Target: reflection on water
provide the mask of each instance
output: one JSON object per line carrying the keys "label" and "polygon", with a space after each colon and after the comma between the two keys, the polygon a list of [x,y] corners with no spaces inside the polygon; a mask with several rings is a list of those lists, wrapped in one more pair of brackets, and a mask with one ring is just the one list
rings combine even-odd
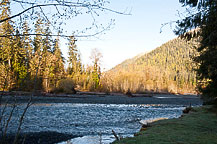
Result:
{"label": "reflection on water", "polygon": [[58,144],[70,144],[68,143],[73,144],[101,144],[101,143],[105,144],[109,144],[113,142],[115,138],[113,137],[115,136],[103,135],[104,136],[97,135],[94,135],[90,136],[85,136],[72,139],[67,141],[68,142],[62,142]]}
{"label": "reflection on water", "polygon": [[[159,118],[175,118],[180,116],[184,107],[179,105],[153,104],[80,104],[60,103],[55,104],[41,104],[33,105],[28,109],[22,129],[23,131],[28,132],[53,131],[64,133],[69,133],[75,135],[86,136],[86,137],[74,139],[75,143],[81,142],[88,139],[90,143],[90,139],[99,141],[99,134],[101,134],[103,143],[110,143],[114,138],[112,135],[112,129],[118,134],[125,136],[131,136],[140,129],[141,125],[139,122],[143,120]],[[17,119],[19,115],[21,115],[24,105],[17,106],[17,108],[13,118],[13,123],[9,127],[10,132],[14,132],[17,125]]]}

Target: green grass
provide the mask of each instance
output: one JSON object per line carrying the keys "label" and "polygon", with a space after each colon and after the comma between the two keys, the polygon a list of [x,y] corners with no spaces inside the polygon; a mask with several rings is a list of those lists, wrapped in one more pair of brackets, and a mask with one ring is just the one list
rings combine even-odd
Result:
{"label": "green grass", "polygon": [[116,144],[217,144],[217,109],[210,106],[203,106],[205,107],[201,107],[195,108],[188,114],[183,117],[181,117],[177,119],[173,119],[163,120],[152,123],[150,127],[146,130],[142,132],[137,133],[135,137],[131,138],[126,138],[119,141],[113,142]]}

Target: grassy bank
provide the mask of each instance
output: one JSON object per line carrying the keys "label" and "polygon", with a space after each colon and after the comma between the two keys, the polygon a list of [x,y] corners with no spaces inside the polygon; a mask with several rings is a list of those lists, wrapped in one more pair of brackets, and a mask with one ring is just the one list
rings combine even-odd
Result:
{"label": "grassy bank", "polygon": [[126,138],[114,143],[117,144],[160,144],[171,144],[213,144],[217,144],[217,109],[212,107],[213,106],[204,106],[202,107],[195,108],[188,114],[184,115],[184,116],[177,119],[171,119],[158,121],[153,123],[144,131],[137,133],[135,137],[131,138]]}

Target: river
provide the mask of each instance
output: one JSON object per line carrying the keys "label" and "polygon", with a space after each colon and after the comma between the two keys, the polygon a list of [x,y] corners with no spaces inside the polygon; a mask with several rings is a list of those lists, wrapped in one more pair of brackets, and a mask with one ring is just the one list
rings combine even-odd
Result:
{"label": "river", "polygon": [[[111,104],[107,103],[85,103],[85,100],[81,103],[77,102],[57,102],[53,103],[51,102],[41,103],[41,101],[34,104],[29,108],[25,116],[24,122],[22,126],[22,132],[27,132],[56,131],[55,132],[72,134],[80,137],[75,138],[70,140],[72,144],[96,144],[101,142],[106,144],[114,141],[114,137],[112,134],[112,130],[123,137],[127,137],[133,136],[134,133],[138,132],[141,127],[140,120],[149,120],[159,118],[175,118],[179,117],[182,113],[182,111],[190,102],[192,106],[197,106],[201,105],[201,101],[196,97],[192,97],[182,98],[172,97],[158,96],[153,98],[141,98],[144,100],[139,103],[126,103],[128,104],[120,103],[115,103]],[[21,103],[15,110],[15,112],[12,118],[13,123],[9,125],[9,132],[15,132],[19,116],[20,116],[25,106],[25,103]],[[59,144],[64,144],[67,142],[62,142]]]}

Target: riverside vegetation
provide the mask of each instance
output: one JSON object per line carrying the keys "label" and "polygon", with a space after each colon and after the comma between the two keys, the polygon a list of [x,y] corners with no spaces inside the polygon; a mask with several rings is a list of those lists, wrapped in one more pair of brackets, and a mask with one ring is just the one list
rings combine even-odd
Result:
{"label": "riverside vegetation", "polygon": [[135,137],[131,138],[126,138],[119,141],[114,142],[114,144],[134,144],[155,143],[170,143],[170,144],[174,143],[193,144],[197,143],[206,144],[217,143],[217,124],[216,126],[217,118],[216,116],[217,112],[217,108],[215,107],[209,106],[206,106],[202,107],[196,107],[191,110],[190,113],[183,116],[177,119],[173,119],[161,120],[150,124],[150,125],[147,129],[136,134],[135,133]]}

